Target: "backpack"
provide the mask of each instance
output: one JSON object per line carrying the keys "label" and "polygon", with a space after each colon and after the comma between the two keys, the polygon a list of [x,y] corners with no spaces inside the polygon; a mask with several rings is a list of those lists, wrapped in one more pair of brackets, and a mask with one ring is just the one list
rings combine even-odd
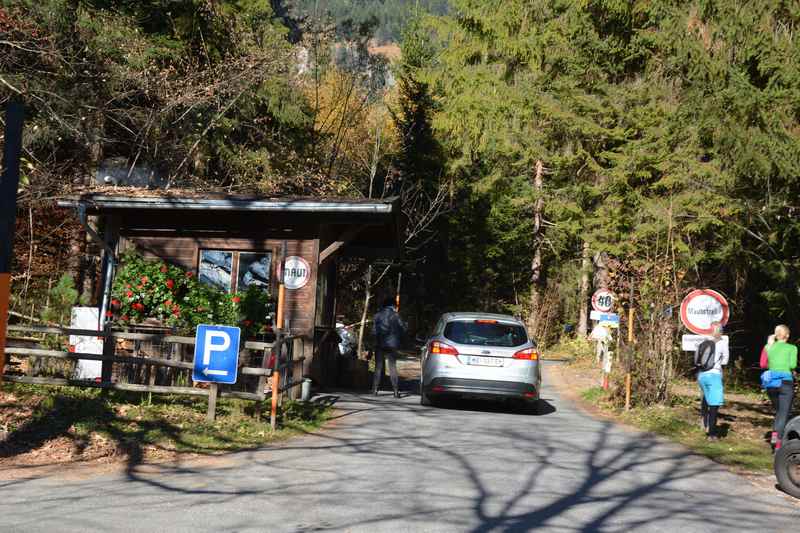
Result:
{"label": "backpack", "polygon": [[716,363],[715,350],[715,341],[708,339],[700,343],[696,349],[694,357],[694,364],[700,372],[713,369]]}

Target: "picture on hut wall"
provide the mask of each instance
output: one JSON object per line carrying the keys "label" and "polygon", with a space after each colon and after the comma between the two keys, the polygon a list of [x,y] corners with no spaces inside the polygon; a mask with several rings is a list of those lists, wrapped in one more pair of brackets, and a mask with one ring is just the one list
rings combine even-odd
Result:
{"label": "picture on hut wall", "polygon": [[252,286],[263,288],[265,291],[269,289],[271,262],[271,253],[263,253],[241,252],[239,255],[237,292],[245,292]]}
{"label": "picture on hut wall", "polygon": [[233,252],[209,250],[201,250],[198,277],[200,282],[214,287],[230,293],[232,289],[232,276]]}

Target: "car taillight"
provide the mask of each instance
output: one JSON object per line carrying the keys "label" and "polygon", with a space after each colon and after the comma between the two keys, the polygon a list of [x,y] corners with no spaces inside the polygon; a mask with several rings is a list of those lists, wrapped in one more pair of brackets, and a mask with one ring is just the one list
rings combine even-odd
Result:
{"label": "car taillight", "polygon": [[445,343],[437,341],[432,341],[430,347],[430,354],[453,355],[457,356],[459,353],[455,348]]}
{"label": "car taillight", "polygon": [[513,354],[513,359],[528,360],[538,360],[540,354],[533,348],[527,348],[529,349],[520,350]]}

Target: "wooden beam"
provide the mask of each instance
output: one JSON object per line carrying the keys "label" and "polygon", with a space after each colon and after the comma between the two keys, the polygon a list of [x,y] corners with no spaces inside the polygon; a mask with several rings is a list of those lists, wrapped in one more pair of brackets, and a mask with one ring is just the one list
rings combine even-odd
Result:
{"label": "wooden beam", "polygon": [[340,235],[338,239],[326,247],[319,255],[318,265],[321,266],[344,246],[355,238],[363,228],[363,226],[351,226]]}

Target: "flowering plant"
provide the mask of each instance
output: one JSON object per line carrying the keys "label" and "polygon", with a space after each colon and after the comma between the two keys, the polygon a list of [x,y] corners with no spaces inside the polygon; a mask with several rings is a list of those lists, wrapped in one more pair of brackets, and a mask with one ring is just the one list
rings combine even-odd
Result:
{"label": "flowering plant", "polygon": [[268,316],[274,307],[268,292],[252,286],[245,294],[230,294],[199,282],[192,272],[159,260],[147,260],[134,251],[124,254],[113,284],[111,306],[106,316],[124,324],[141,322],[149,318],[158,320],[165,325],[174,327],[180,331],[189,332],[202,323],[238,326],[242,327],[245,338],[264,331],[268,326]]}

